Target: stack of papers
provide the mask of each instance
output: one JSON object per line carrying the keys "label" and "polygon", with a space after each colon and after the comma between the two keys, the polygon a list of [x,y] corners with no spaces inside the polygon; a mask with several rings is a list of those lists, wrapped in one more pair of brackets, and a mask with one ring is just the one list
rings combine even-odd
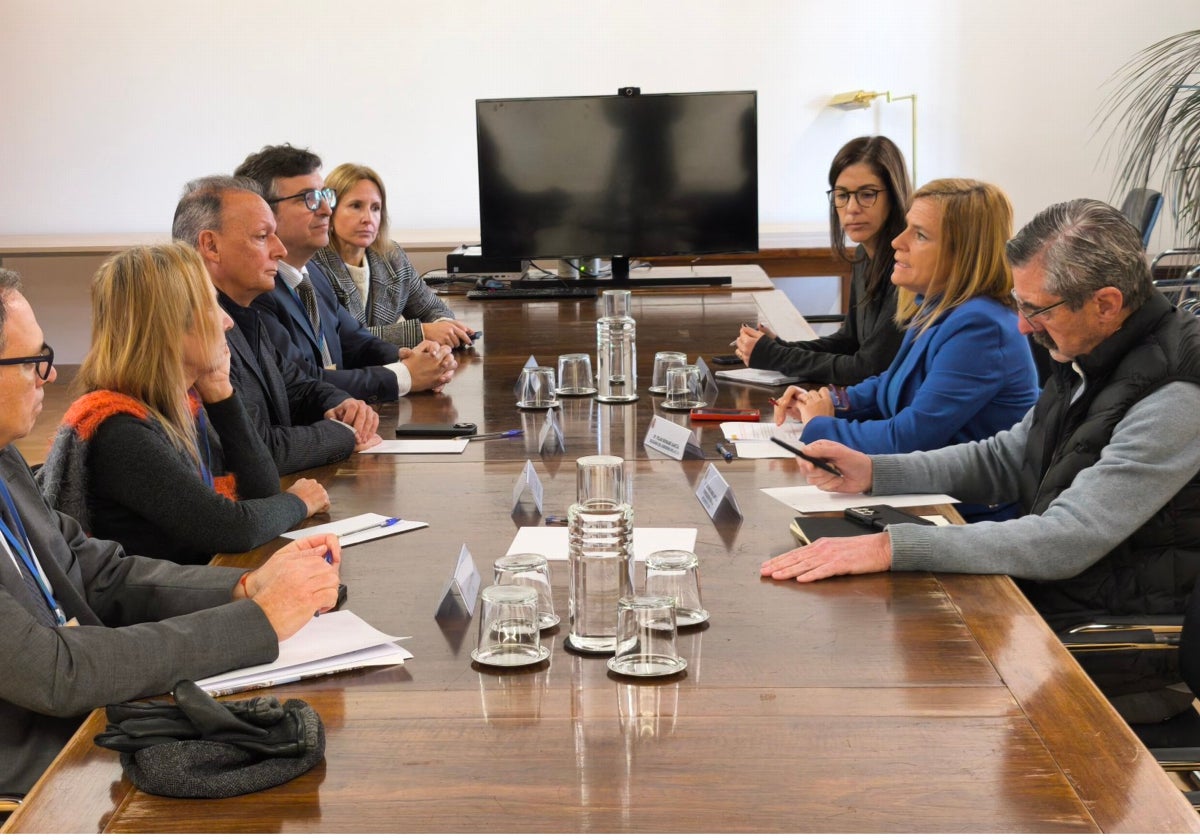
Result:
{"label": "stack of papers", "polygon": [[785,440],[798,440],[803,428],[803,422],[789,421],[777,427],[773,422],[728,422],[720,424],[722,432],[728,440],[734,443],[738,457],[750,459],[763,458],[781,458],[796,457],[792,454],[769,439],[775,435]]}
{"label": "stack of papers", "polygon": [[315,617],[292,637],[280,643],[278,658],[273,662],[236,670],[197,681],[197,685],[211,695],[216,696],[295,682],[301,679],[371,666],[402,664],[413,655],[394,642],[400,637],[391,637],[377,630],[350,611],[329,612]]}

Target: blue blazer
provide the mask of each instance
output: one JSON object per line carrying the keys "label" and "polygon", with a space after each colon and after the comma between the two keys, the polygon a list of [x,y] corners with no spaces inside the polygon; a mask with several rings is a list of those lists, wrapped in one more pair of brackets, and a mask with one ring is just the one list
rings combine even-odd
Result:
{"label": "blue blazer", "polygon": [[311,261],[306,266],[315,291],[321,323],[321,332],[336,370],[327,370],[323,367],[319,340],[298,297],[277,274],[275,289],[256,298],[251,306],[263,313],[268,333],[279,346],[280,351],[310,376],[323,380],[359,399],[377,401],[394,401],[399,395],[395,373],[380,366],[399,360],[398,347],[372,335],[338,302],[330,282],[318,265]]}
{"label": "blue blazer", "polygon": [[821,439],[835,440],[866,454],[890,454],[937,449],[952,444],[985,439],[1018,423],[1038,398],[1036,374],[1028,342],[1018,329],[1016,313],[991,298],[973,298],[945,314],[919,336],[913,328],[907,329],[898,353],[886,371],[847,389],[851,409],[834,417],[815,417],[806,424],[800,439],[806,442]]}

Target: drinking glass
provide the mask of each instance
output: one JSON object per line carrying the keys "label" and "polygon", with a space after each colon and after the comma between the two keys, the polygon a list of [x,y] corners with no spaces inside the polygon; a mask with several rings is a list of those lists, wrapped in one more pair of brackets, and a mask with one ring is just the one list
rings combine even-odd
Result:
{"label": "drinking glass", "polygon": [[501,667],[512,667],[533,664],[548,657],[549,651],[540,645],[540,634],[537,615],[538,594],[531,586],[493,585],[485,588],[482,593],[477,648],[471,652],[472,659],[480,664]]}
{"label": "drinking glass", "polygon": [[645,560],[645,582],[640,594],[665,596],[674,599],[676,607],[676,622],[678,628],[702,623],[709,618],[709,612],[702,607],[697,557],[692,551],[670,549],[652,552]]}
{"label": "drinking glass", "polygon": [[556,407],[560,405],[555,392],[555,371],[551,367],[538,367],[522,368],[519,378],[517,390],[518,396],[517,407],[524,409],[547,409]]}
{"label": "drinking glass", "polygon": [[652,383],[648,389],[652,393],[665,394],[667,390],[667,373],[669,369],[687,365],[686,355],[682,352],[670,351],[661,351],[655,353],[652,377]]}
{"label": "drinking glass", "polygon": [[684,365],[679,367],[670,368],[667,372],[667,388],[662,406],[666,409],[677,410],[687,410],[708,405],[703,396],[703,391],[700,370],[697,365]]}
{"label": "drinking glass", "polygon": [[640,595],[624,597],[618,602],[616,655],[608,660],[608,668],[618,674],[635,677],[654,677],[677,673],[687,667],[686,661],[678,655],[676,647],[677,636],[674,599],[667,596]]}
{"label": "drinking glass", "polygon": [[558,358],[557,394],[561,396],[584,396],[591,395],[596,393],[590,356],[586,353],[561,354]]}
{"label": "drinking glass", "polygon": [[544,555],[529,553],[509,555],[496,559],[493,564],[494,584],[528,586],[534,589],[538,595],[538,603],[537,607],[539,628],[545,630],[558,625],[560,620],[554,609],[551,586],[549,564]]}

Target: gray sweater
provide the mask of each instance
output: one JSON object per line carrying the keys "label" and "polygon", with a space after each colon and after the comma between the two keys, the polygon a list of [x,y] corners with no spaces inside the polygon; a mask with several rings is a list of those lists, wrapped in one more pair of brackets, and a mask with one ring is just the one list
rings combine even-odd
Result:
{"label": "gray sweater", "polygon": [[[934,528],[912,525],[889,526],[893,570],[1008,574],[1019,578],[1049,580],[1071,578],[1092,565],[1133,533],[1200,471],[1200,446],[1197,441],[1200,412],[1200,386],[1176,381],[1163,387],[1135,404],[1117,425],[1097,464],[1080,472],[1073,484],[1053,501],[1044,513],[1007,521]],[[989,503],[1017,497],[1017,481],[1033,410],[1016,426],[989,439],[928,452],[873,456],[873,493],[945,492],[972,503]]]}

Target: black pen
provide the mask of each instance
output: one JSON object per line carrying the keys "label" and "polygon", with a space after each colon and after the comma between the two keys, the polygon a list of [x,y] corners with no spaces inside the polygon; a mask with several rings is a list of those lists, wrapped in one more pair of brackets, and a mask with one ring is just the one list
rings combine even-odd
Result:
{"label": "black pen", "polygon": [[734,457],[734,453],[729,450],[723,443],[717,443],[716,448],[717,452],[722,455],[726,462],[731,462]]}
{"label": "black pen", "polygon": [[811,464],[838,477],[844,477],[840,470],[827,460],[810,456],[792,444],[776,437],[772,436],[770,440]]}

